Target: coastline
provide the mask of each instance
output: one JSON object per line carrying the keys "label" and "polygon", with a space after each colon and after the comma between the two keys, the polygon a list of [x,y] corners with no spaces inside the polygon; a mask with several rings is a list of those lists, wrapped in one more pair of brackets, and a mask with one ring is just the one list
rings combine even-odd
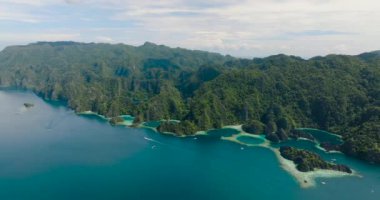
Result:
{"label": "coastline", "polygon": [[[257,146],[270,147],[270,141],[266,139],[261,135],[251,134],[246,132],[242,129],[242,125],[229,125],[231,126],[227,126],[223,127],[223,129],[227,129],[225,128],[237,130],[240,133],[231,136],[229,137],[222,137],[222,139],[227,140],[234,142],[236,142],[243,145],[250,146]],[[238,137],[242,137],[241,136],[245,137],[249,137],[263,141],[259,144],[249,144],[238,140]]]}
{"label": "coastline", "polygon": [[[123,122],[119,122],[114,125],[118,126],[131,126],[133,125],[133,121],[134,117],[130,115],[121,115],[116,117],[118,117],[124,118],[123,119]],[[85,111],[81,112],[75,113],[80,116],[81,115],[86,116],[95,116],[109,122],[112,118],[107,117],[105,116],[92,111]],[[130,118],[131,119],[126,119],[126,118]]]}
{"label": "coastline", "polygon": [[[229,125],[221,128],[224,129],[233,129],[239,132],[238,133],[230,136],[222,136],[221,139],[227,141],[233,142],[244,146],[251,147],[262,147],[271,150],[275,155],[281,167],[294,178],[301,188],[311,188],[317,185],[316,178],[335,178],[351,176],[360,176],[353,170],[352,174],[342,172],[333,170],[326,170],[318,169],[313,171],[307,172],[301,172],[296,169],[296,166],[293,162],[282,157],[278,149],[271,146],[270,141],[266,139],[261,135],[250,134],[246,132],[242,129],[242,125]],[[157,128],[152,127],[144,125],[145,122],[143,122],[139,124],[138,123],[137,128],[144,128],[152,130],[156,132],[156,133],[173,136],[180,138],[200,136],[203,135],[207,135],[209,131],[215,130],[216,129],[211,129],[207,131],[199,131],[191,135],[178,135],[174,133],[170,132],[158,132]],[[251,144],[243,142],[238,139],[240,137],[248,137],[263,141],[262,143],[256,144]],[[81,115],[93,115],[105,120],[108,121],[111,119],[104,116],[94,112],[89,111],[81,112],[76,114]],[[129,127],[133,125],[133,121],[123,120],[125,121],[115,125],[124,125]],[[342,153],[340,152],[328,152],[316,143],[315,147],[328,153]],[[126,116],[133,117],[129,115],[121,115],[120,117]],[[179,120],[170,120],[176,122]],[[311,130],[318,130],[316,129],[308,129]],[[304,130],[307,128],[301,128]],[[335,136],[339,135],[331,134]]]}
{"label": "coastline", "polygon": [[130,115],[119,115],[121,116],[117,116],[123,118],[123,122],[118,123],[115,125],[122,126],[131,126],[133,125],[134,117]]}
{"label": "coastline", "polygon": [[302,188],[308,188],[315,187],[317,184],[316,179],[319,178],[336,178],[353,176],[360,177],[357,173],[353,170],[352,174],[350,174],[343,172],[332,170],[317,169],[313,171],[307,172],[301,172],[296,169],[296,165],[290,160],[288,160],[282,157],[278,149],[277,149],[270,147],[269,149],[274,152],[279,162],[281,167],[291,175],[292,175]]}
{"label": "coastline", "polygon": [[297,170],[296,166],[293,162],[282,157],[280,153],[279,149],[270,146],[270,142],[264,138],[265,142],[261,144],[249,144],[242,142],[237,139],[240,136],[246,136],[263,139],[257,135],[247,133],[242,130],[242,125],[235,125],[231,126],[227,126],[223,128],[231,128],[239,131],[239,133],[230,137],[222,137],[223,140],[226,140],[250,147],[263,147],[268,149],[272,151],[275,155],[281,167],[293,177],[298,183],[302,188],[311,188],[317,185],[316,178],[335,178],[351,176],[355,176],[360,177],[353,169],[353,174],[350,174],[343,172],[333,170],[329,170],[317,169],[313,171],[307,172],[301,172]]}
{"label": "coastline", "polygon": [[108,118],[103,115],[101,115],[95,112],[91,111],[85,111],[76,113],[78,115],[82,115],[87,116],[85,115],[92,116],[96,116],[104,120],[108,121],[111,119],[109,118]]}
{"label": "coastline", "polygon": [[313,128],[295,128],[295,130],[306,131],[318,131],[326,133],[324,134],[329,134],[329,135],[337,137],[341,139],[343,138],[342,136],[337,134],[331,133],[326,131]]}
{"label": "coastline", "polygon": [[343,152],[334,150],[328,151],[324,148],[320,146],[320,145],[318,142],[315,146],[316,148],[320,150],[326,152],[324,153],[335,154],[343,154]]}

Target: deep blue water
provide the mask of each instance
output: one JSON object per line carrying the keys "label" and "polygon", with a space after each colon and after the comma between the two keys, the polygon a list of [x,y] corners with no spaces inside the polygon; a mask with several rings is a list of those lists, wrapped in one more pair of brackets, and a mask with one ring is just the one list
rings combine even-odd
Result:
{"label": "deep blue water", "polygon": [[[380,168],[347,157],[341,154],[328,154],[318,149],[309,141],[291,141],[285,145],[294,145],[312,150],[329,160],[335,159],[339,162],[350,166],[361,174],[364,178],[350,177],[318,180],[318,186],[310,189],[302,189],[294,179],[280,167],[275,155],[270,150],[259,147],[246,147],[241,150],[241,145],[220,139],[221,136],[228,136],[237,132],[230,129],[214,131],[208,136],[181,138],[158,134],[151,130],[120,127],[113,127],[99,118],[79,116],[59,103],[45,102],[30,92],[10,91],[0,91],[0,200],[27,199],[49,200],[70,199],[129,199],[201,200],[205,199],[304,199],[380,199]],[[26,102],[34,103],[35,107],[25,110],[22,105]],[[319,183],[325,181],[325,186]]]}

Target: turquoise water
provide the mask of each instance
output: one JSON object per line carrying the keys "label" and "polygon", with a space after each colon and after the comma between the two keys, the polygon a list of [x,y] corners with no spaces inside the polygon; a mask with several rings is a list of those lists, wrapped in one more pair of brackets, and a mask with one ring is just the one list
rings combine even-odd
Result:
{"label": "turquoise water", "polygon": [[342,139],[338,136],[324,131],[313,129],[303,128],[297,130],[302,130],[302,131],[310,134],[320,143],[324,142],[328,142],[332,144],[341,144],[343,143]]}
{"label": "turquoise water", "polygon": [[256,145],[264,143],[265,139],[264,141],[264,138],[257,138],[246,136],[238,136],[237,139],[238,141],[248,144],[254,144]]}
{"label": "turquoise water", "polygon": [[144,122],[142,125],[147,127],[156,128],[160,125],[160,121],[152,121],[150,122]]}
{"label": "turquoise water", "polygon": [[[269,149],[258,147],[243,147],[238,144],[220,139],[220,135],[227,136],[237,133],[230,129],[214,131],[208,136],[181,138],[158,134],[148,129],[135,129],[123,127],[113,127],[103,120],[93,116],[78,116],[59,103],[46,102],[28,92],[0,91],[0,200],[27,199],[49,200],[70,199],[159,199],[172,200],[217,199],[221,200],[232,199],[374,199],[380,199],[380,168],[347,157],[341,154],[328,154],[315,148],[314,144],[308,141],[290,143],[290,145],[299,145],[304,148],[309,148],[327,159],[349,165],[361,174],[363,178],[351,177],[328,179],[319,179],[316,188],[302,189],[294,179],[280,167],[275,155]],[[35,103],[35,107],[28,110],[22,107],[25,102]],[[320,184],[321,180],[327,184]]]}
{"label": "turquoise water", "polygon": [[123,116],[119,116],[121,117],[125,120],[129,121],[133,121],[134,119],[134,117],[130,115],[121,115]]}

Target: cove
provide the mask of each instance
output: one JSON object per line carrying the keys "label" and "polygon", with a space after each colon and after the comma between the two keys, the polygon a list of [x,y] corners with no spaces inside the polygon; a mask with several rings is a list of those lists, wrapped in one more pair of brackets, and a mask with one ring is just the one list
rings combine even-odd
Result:
{"label": "cove", "polygon": [[[349,165],[363,177],[318,178],[316,187],[308,189],[301,188],[291,175],[282,169],[278,160],[272,151],[262,147],[248,146],[222,139],[236,134],[236,130],[230,129],[215,130],[209,135],[181,138],[159,134],[149,129],[135,129],[119,126],[113,127],[100,118],[92,116],[79,116],[59,103],[44,101],[32,93],[23,91],[0,91],[0,199],[223,199],[380,199],[380,168],[348,157],[342,154],[327,153],[315,147],[315,143],[305,140],[278,145],[294,145],[317,152],[325,159]],[[240,141],[262,144],[258,140],[241,137]],[[26,102],[35,104],[34,108],[26,109],[22,106]]]}

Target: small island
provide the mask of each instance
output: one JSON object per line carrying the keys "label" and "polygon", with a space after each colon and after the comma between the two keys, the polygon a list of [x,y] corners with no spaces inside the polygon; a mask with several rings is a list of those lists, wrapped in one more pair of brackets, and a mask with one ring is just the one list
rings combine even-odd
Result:
{"label": "small island", "polygon": [[23,104],[25,108],[30,108],[34,107],[34,104],[30,103],[25,103]]}
{"label": "small island", "polygon": [[308,172],[313,171],[317,169],[322,169],[338,171],[343,172],[350,174],[352,173],[352,171],[348,166],[340,164],[335,164],[324,161],[320,156],[315,153],[308,151],[294,148],[294,147],[285,146],[280,148],[280,153],[282,157],[288,160],[291,160],[296,165],[296,169],[301,172]]}

